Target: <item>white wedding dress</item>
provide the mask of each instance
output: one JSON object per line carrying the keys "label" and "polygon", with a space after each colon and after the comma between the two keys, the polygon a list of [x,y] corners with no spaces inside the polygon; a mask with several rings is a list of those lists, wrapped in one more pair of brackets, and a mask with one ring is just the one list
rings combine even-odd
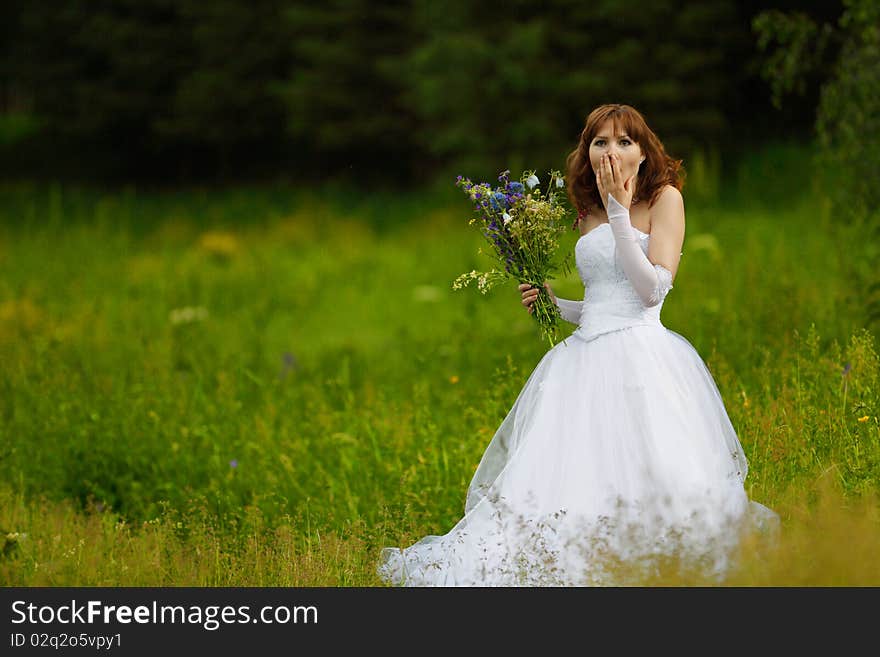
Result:
{"label": "white wedding dress", "polygon": [[[569,337],[548,351],[535,368],[486,449],[468,489],[464,517],[444,536],[428,536],[408,548],[383,548],[376,571],[383,581],[398,586],[451,586],[620,585],[639,582],[621,573],[645,573],[670,554],[701,567],[720,580],[732,562],[732,550],[748,528],[775,535],[779,516],[747,497],[744,486],[748,463],[713,378],[695,348],[681,335],[664,327],[660,320],[661,302],[648,308],[630,283],[619,261],[612,230],[607,222],[582,235],[575,247],[576,266],[585,285],[584,302],[558,300],[564,317],[580,326]],[[634,228],[635,237],[646,257],[650,236]],[[667,274],[665,292],[671,289],[671,273],[655,264]]]}

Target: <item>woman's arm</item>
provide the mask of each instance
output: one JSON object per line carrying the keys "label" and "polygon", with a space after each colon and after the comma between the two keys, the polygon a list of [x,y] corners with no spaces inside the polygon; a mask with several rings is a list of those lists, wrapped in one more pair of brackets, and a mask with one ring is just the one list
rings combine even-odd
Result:
{"label": "woman's arm", "polygon": [[[545,282],[544,285],[554,304],[558,306],[561,316],[564,320],[574,324],[579,325],[583,306],[583,302],[559,298],[554,293],[549,283]],[[521,293],[522,303],[527,309],[530,314],[532,311],[532,306],[538,295],[538,289],[526,283],[523,283],[518,286]]]}
{"label": "woman's arm", "polygon": [[575,301],[562,298],[556,297],[556,303],[559,308],[561,317],[568,322],[576,325],[580,325],[581,315],[584,301]]}
{"label": "woman's arm", "polygon": [[608,217],[614,236],[622,268],[646,307],[658,305],[670,290],[680,259],[684,235],[684,215],[683,200],[679,191],[668,185],[652,209],[651,232],[649,247],[650,259],[640,247],[630,221],[629,210],[618,202],[612,194],[608,194]]}

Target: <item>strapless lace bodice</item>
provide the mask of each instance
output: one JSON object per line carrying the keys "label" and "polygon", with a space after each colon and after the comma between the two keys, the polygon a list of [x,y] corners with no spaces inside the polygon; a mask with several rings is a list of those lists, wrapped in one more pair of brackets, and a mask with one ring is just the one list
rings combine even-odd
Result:
{"label": "strapless lace bodice", "polygon": [[[614,236],[609,223],[603,223],[579,238],[575,246],[576,265],[586,289],[579,327],[572,335],[588,340],[604,333],[637,325],[654,325],[661,326],[660,317],[663,301],[652,307],[645,306],[617,259],[617,250]],[[661,265],[654,265],[660,279],[661,287],[671,288],[671,272]],[[633,228],[641,247],[647,256],[650,235]]]}

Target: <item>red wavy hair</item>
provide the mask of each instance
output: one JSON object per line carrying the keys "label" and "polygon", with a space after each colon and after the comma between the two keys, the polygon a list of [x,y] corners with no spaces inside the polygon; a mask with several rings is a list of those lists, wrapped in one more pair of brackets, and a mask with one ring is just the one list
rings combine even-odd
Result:
{"label": "red wavy hair", "polygon": [[568,196],[578,215],[571,228],[577,229],[580,218],[593,210],[604,208],[598,189],[589,156],[589,147],[598,130],[607,119],[612,119],[614,126],[624,132],[640,146],[646,159],[640,166],[632,201],[648,199],[649,207],[653,205],[666,185],[672,185],[681,191],[684,183],[685,174],[681,159],[677,160],[668,155],[662,142],[648,126],[642,114],[627,104],[605,104],[596,108],[588,115],[577,146],[566,158],[566,176]]}

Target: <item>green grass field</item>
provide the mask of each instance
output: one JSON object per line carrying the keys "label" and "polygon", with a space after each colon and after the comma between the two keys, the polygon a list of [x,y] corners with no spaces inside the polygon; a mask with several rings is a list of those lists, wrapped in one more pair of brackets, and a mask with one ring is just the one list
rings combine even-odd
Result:
{"label": "green grass field", "polygon": [[[477,251],[481,237],[467,223],[468,205],[450,181],[449,188],[408,194],[269,188],[164,192],[129,189],[110,192],[19,184],[0,188],[0,583],[7,586],[379,586],[374,570],[380,547],[407,545],[427,534],[444,534],[462,516],[466,487],[488,441],[546,348],[513,283],[482,297],[476,290],[451,291],[456,275],[489,264]],[[819,188],[799,182],[805,152],[786,147],[760,154],[722,181],[707,163],[696,163],[686,188],[687,233],[675,286],[664,304],[663,323],[691,341],[711,369],[750,462],[749,496],[779,512],[784,525],[778,549],[749,549],[730,585],[878,585],[880,452],[877,340],[867,328],[848,256],[860,247],[860,233],[836,222]],[[583,290],[576,273],[553,284],[562,297],[579,298]],[[699,583],[671,571],[656,583]],[[570,233],[562,246],[570,252],[577,235]]]}

